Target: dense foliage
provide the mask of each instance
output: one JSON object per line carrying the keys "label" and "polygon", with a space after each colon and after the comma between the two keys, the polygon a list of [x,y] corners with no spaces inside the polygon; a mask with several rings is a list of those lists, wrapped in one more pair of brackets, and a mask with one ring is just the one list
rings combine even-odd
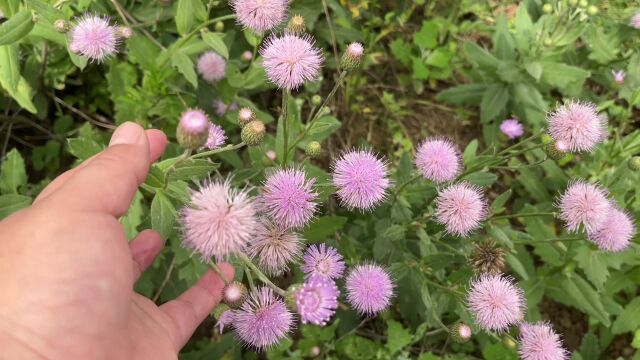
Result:
{"label": "dense foliage", "polygon": [[[193,190],[223,180],[267,204],[279,168],[304,173],[299,186],[314,209],[283,219],[276,209],[260,210],[303,241],[297,255],[311,244],[328,244],[344,258],[347,274],[359,265],[376,263],[392,276],[393,285],[378,281],[377,288],[394,292],[387,310],[373,312],[367,299],[355,298],[349,278],[335,281],[341,292],[336,311],[325,326],[299,323],[284,339],[263,351],[242,344],[235,332],[215,326],[222,309],[204,323],[180,355],[185,359],[228,358],[437,359],[524,359],[530,328],[483,322],[470,287],[493,275],[518,287],[526,310],[507,324],[549,322],[574,360],[640,359],[640,247],[634,232],[630,245],[603,241],[605,221],[624,238],[625,219],[599,221],[572,218],[570,188],[587,182],[607,205],[604,216],[622,209],[633,220],[640,214],[640,132],[639,128],[640,80],[640,2],[627,0],[591,1],[584,0],[440,1],[292,0],[277,27],[244,21],[240,1],[168,0],[102,0],[98,1],[0,0],[0,50],[1,122],[0,219],[27,206],[54,177],[105,149],[111,130],[127,120],[162,130],[172,139],[162,160],[153,167],[121,222],[130,238],[143,229],[154,228],[167,240],[164,251],[136,285],[136,290],[160,303],[179,295],[210,267],[193,237],[189,238],[184,209],[194,205]],[[260,262],[260,249],[253,249],[248,256],[231,256],[238,280],[250,288],[262,282],[278,290],[306,282],[298,261],[275,267]],[[178,124],[188,109],[202,109],[222,135],[207,148]],[[95,15],[114,28],[106,48],[78,42],[78,29]],[[339,162],[355,154],[368,163],[367,179],[379,187],[362,196],[349,186],[349,166]],[[300,74],[271,61],[287,51],[292,43],[275,44],[287,36],[297,36],[308,67]],[[422,141],[438,136],[438,157],[449,150],[453,157],[435,171]],[[586,119],[592,139],[565,127],[576,116]],[[446,207],[477,195],[461,218]],[[525,134],[501,126],[507,118],[517,119]],[[462,335],[461,325],[471,326],[471,338]],[[364,56],[349,46],[355,43],[364,45]],[[225,257],[219,248],[204,253]],[[252,111],[245,119],[241,113],[244,107]],[[202,54],[214,51],[205,64]]]}

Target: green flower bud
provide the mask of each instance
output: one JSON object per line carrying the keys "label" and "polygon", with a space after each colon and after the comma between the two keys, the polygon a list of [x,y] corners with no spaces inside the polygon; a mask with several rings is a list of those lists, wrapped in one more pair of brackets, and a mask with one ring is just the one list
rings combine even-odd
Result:
{"label": "green flower bud", "polygon": [[290,285],[286,291],[284,298],[287,307],[293,311],[296,311],[297,307],[297,304],[295,298],[295,293],[298,289],[302,287],[302,284],[295,283],[297,284],[294,284]]}
{"label": "green flower bud", "polygon": [[472,336],[472,331],[468,324],[462,323],[457,323],[450,327],[449,333],[451,337],[455,342],[460,343],[464,343],[468,341]]}
{"label": "green flower bud", "polygon": [[553,9],[552,5],[547,3],[548,4],[544,4],[542,9],[545,14],[549,14],[552,13]]}
{"label": "green flower bud", "polygon": [[58,32],[63,33],[67,32],[69,30],[69,26],[68,22],[62,19],[59,19],[54,22],[54,27]]}
{"label": "green flower bud", "polygon": [[503,345],[508,349],[516,349],[517,345],[517,343],[510,337],[506,335],[503,338]]}
{"label": "green flower bud", "polygon": [[355,42],[348,45],[347,49],[343,55],[341,61],[341,66],[344,71],[352,71],[356,69],[361,65],[364,54],[364,48],[362,44]]}
{"label": "green flower bud", "polygon": [[553,45],[553,41],[549,38],[545,38],[543,41],[543,45],[548,47]]}
{"label": "green flower bud", "polygon": [[628,166],[631,170],[636,171],[640,171],[640,156],[634,156],[628,160]]}
{"label": "green flower bud", "polygon": [[122,26],[117,28],[117,33],[120,37],[125,39],[129,39],[133,36],[133,32],[131,28],[130,27]]}
{"label": "green flower bud", "polygon": [[322,98],[321,96],[316,94],[317,95],[313,95],[311,99],[312,105],[317,106],[321,104],[322,102]]}
{"label": "green flower bud", "polygon": [[176,137],[179,144],[184,148],[194,150],[201,148],[205,143],[208,137],[209,120],[206,114],[202,110],[196,109],[189,109],[182,114],[176,129]]}
{"label": "green flower bud", "polygon": [[218,320],[222,314],[231,309],[225,304],[221,303],[215,307],[212,313],[213,317]]}
{"label": "green flower bud", "polygon": [[321,145],[319,142],[315,141],[311,141],[306,145],[305,149],[305,153],[308,157],[313,158],[314,158],[320,155],[322,150]]}
{"label": "green flower bud", "polygon": [[219,21],[215,23],[214,28],[216,32],[223,32],[225,27],[223,22]]}
{"label": "green flower bud", "polygon": [[588,7],[587,10],[588,15],[592,16],[596,15],[599,11],[598,7],[593,5],[592,5]]}
{"label": "green flower bud", "polygon": [[227,284],[223,289],[222,298],[223,302],[231,308],[236,309],[240,307],[245,301],[247,296],[247,290],[245,286],[241,283],[237,281],[234,281]]}
{"label": "green flower bud", "polygon": [[305,22],[303,17],[299,15],[294,15],[290,20],[287,25],[286,31],[296,34],[304,33],[305,29]]}
{"label": "green flower bud", "polygon": [[256,146],[261,144],[264,138],[266,130],[264,123],[258,120],[253,120],[243,127],[241,134],[241,140],[249,146]]}
{"label": "green flower bud", "polygon": [[557,143],[554,141],[552,141],[545,145],[545,151],[547,155],[550,159],[556,160],[560,160],[561,159],[568,154],[566,153],[568,152],[558,149]]}
{"label": "green flower bud", "polygon": [[586,8],[588,5],[588,1],[586,0],[580,0],[579,3],[579,7]]}

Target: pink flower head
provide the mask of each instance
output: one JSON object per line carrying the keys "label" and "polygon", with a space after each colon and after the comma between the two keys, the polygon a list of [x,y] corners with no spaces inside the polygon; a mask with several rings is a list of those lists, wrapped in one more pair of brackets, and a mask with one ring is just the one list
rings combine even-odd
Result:
{"label": "pink flower head", "polygon": [[197,109],[189,109],[182,114],[179,121],[179,125],[183,133],[193,135],[198,134],[202,134],[206,131],[208,131],[208,127],[210,123],[208,116],[201,110]]}
{"label": "pink flower head", "polygon": [[501,275],[493,275],[485,274],[473,281],[467,299],[469,309],[474,316],[477,324],[486,331],[504,331],[509,327],[521,321],[524,315],[525,305],[525,301],[523,291],[514,284],[511,278]]}
{"label": "pink flower head", "polygon": [[589,233],[599,228],[604,221],[611,208],[611,204],[607,198],[607,193],[599,186],[590,184],[580,180],[572,182],[560,198],[557,205],[561,211],[559,217],[566,223],[567,231],[573,232],[577,231],[582,224]]}
{"label": "pink flower head", "polygon": [[357,42],[353,42],[348,45],[346,52],[348,56],[355,59],[360,59],[364,54],[364,48],[362,44]]}
{"label": "pink flower head", "polygon": [[436,221],[444,225],[448,233],[466,237],[472,231],[480,226],[482,221],[486,219],[487,215],[487,205],[486,200],[480,188],[465,182],[451,185],[439,192],[436,201]]}
{"label": "pink flower head", "polygon": [[631,26],[636,29],[640,30],[640,11],[638,12],[637,12],[631,17],[630,22],[630,26]]}
{"label": "pink flower head", "polygon": [[267,150],[266,153],[267,158],[273,161],[275,161],[277,157],[277,155],[275,151],[273,150]]}
{"label": "pink flower head", "polygon": [[588,233],[588,238],[596,244],[600,250],[607,251],[620,251],[626,249],[630,244],[631,240],[635,234],[635,226],[631,217],[626,213],[618,208],[617,206],[612,204],[609,210],[607,211],[603,221],[596,229]]}
{"label": "pink flower head", "polygon": [[505,134],[509,139],[514,139],[519,137],[524,134],[524,129],[522,124],[516,119],[507,119],[502,122],[500,126],[501,132]]}
{"label": "pink flower head", "polygon": [[252,52],[247,50],[241,54],[241,58],[242,60],[247,62],[252,60],[253,56],[253,54]]}
{"label": "pink flower head", "polygon": [[208,137],[204,147],[210,150],[216,149],[222,146],[225,142],[227,137],[224,131],[221,126],[216,124],[210,123],[208,129]]}
{"label": "pink flower head", "polygon": [[307,278],[314,277],[319,277],[327,279],[336,279],[341,278],[345,267],[343,257],[338,253],[336,249],[323,243],[318,245],[312,244],[306,251],[303,258],[304,262],[301,268]]}
{"label": "pink flower head", "polygon": [[261,197],[263,210],[267,215],[269,215],[276,225],[286,229],[295,228],[302,228],[311,220],[316,210],[317,205],[315,202],[318,194],[312,190],[315,183],[315,179],[307,179],[304,171],[295,169],[278,169],[268,176],[264,184]]}
{"label": "pink flower head", "polygon": [[257,226],[255,205],[249,195],[247,190],[240,190],[232,188],[229,181],[216,180],[204,184],[199,190],[192,192],[190,204],[181,210],[180,217],[183,227],[183,233],[182,246],[198,253],[205,262],[214,257],[221,260],[230,253],[244,250],[247,243],[253,239],[255,230]]}
{"label": "pink flower head", "polygon": [[246,253],[252,258],[257,259],[259,267],[270,275],[275,276],[281,275],[284,271],[288,270],[288,263],[297,258],[299,258],[302,252],[302,240],[298,234],[277,227],[267,220],[261,220],[257,229],[256,229],[254,238],[248,248]]}
{"label": "pink flower head", "polygon": [[265,43],[260,52],[263,58],[263,66],[269,79],[280,88],[292,90],[297,88],[307,81],[315,80],[319,75],[321,66],[323,62],[322,52],[314,46],[314,42],[309,35],[300,36],[290,33],[286,33],[280,37],[271,36]]}
{"label": "pink flower head", "polygon": [[568,352],[563,348],[561,340],[558,334],[557,335],[548,323],[539,322],[535,324],[523,323],[520,326],[520,341],[519,355],[522,360],[565,360],[569,358]]}
{"label": "pink flower head", "polygon": [[352,269],[346,279],[345,285],[347,292],[347,301],[361,314],[373,315],[387,308],[390,304],[390,300],[393,295],[394,285],[388,273],[380,266],[373,264],[367,264],[363,265],[359,265]]}
{"label": "pink flower head", "polygon": [[221,117],[225,115],[227,111],[234,111],[238,109],[237,103],[233,102],[229,105],[223,102],[221,98],[217,98],[213,100],[214,111],[216,115],[216,116]]}
{"label": "pink flower head", "polygon": [[226,62],[224,58],[218,54],[212,51],[207,51],[200,56],[197,62],[197,69],[200,74],[205,81],[211,82],[218,81],[226,77]]}
{"label": "pink flower head", "polygon": [[231,6],[236,15],[237,21],[246,28],[248,28],[258,33],[262,33],[277,26],[284,21],[287,12],[288,0],[231,0]]}
{"label": "pink flower head", "polygon": [[342,154],[333,167],[333,177],[332,182],[337,188],[337,194],[343,204],[351,209],[355,208],[368,211],[386,198],[386,190],[391,186],[391,182],[388,176],[387,166],[386,162],[376,157],[371,151],[365,150],[349,150]]}
{"label": "pink flower head", "polygon": [[291,330],[293,323],[293,316],[286,306],[283,300],[276,297],[271,289],[266,287],[258,287],[250,293],[248,300],[238,310],[234,311],[233,326],[239,338],[248,345],[258,349],[262,349],[270,347],[278,343]]}
{"label": "pink flower head", "polygon": [[293,291],[293,295],[296,305],[296,309],[300,317],[303,324],[309,323],[322,326],[326,325],[333,315],[338,306],[338,297],[340,293],[335,283],[331,280],[318,277],[311,277],[301,286]]}
{"label": "pink flower head", "polygon": [[601,142],[605,139],[606,133],[606,120],[597,114],[597,108],[595,104],[588,102],[570,102],[559,107],[552,113],[548,115],[549,129],[549,133],[556,142],[566,144],[569,150],[574,151],[591,151],[597,143]]}
{"label": "pink flower head", "polygon": [[222,334],[224,330],[224,328],[229,326],[233,323],[234,319],[234,312],[231,310],[225,310],[220,316],[215,325],[218,329],[220,334]]}
{"label": "pink flower head", "polygon": [[426,179],[439,183],[454,180],[459,173],[461,168],[461,158],[459,152],[451,141],[445,138],[427,138],[419,147],[416,154],[415,162],[416,166],[420,172]]}
{"label": "pink flower head", "polygon": [[109,24],[109,17],[103,16],[84,14],[77,22],[71,31],[69,47],[71,51],[95,61],[100,62],[116,52],[118,41],[117,29]]}
{"label": "pink flower head", "polygon": [[620,85],[624,84],[625,80],[626,74],[624,70],[620,70],[616,71],[617,70],[611,70],[612,75],[615,83],[616,83],[619,85]]}

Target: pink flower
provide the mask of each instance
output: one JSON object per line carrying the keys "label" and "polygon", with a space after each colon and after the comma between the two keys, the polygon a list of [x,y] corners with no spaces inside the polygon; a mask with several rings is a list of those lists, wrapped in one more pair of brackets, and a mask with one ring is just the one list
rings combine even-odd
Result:
{"label": "pink flower", "polygon": [[293,297],[295,301],[297,311],[303,324],[310,323],[315,325],[324,326],[330,320],[338,306],[338,297],[340,293],[338,289],[332,280],[315,277],[311,277],[301,286],[293,291]]}
{"label": "pink flower", "polygon": [[631,18],[630,21],[630,26],[634,27],[636,29],[640,30],[640,12],[636,12]]}
{"label": "pink flower", "polygon": [[253,53],[250,51],[246,51],[241,54],[241,58],[242,60],[247,62],[251,61],[253,57]]}
{"label": "pink flower", "polygon": [[288,0],[231,0],[231,6],[236,15],[237,21],[243,26],[256,32],[261,33],[273,28],[280,24],[285,18],[287,12]]}
{"label": "pink flower", "polygon": [[293,325],[293,316],[286,306],[283,300],[276,297],[271,289],[266,287],[258,287],[250,293],[248,300],[238,310],[234,311],[233,326],[239,338],[248,345],[258,349],[262,349],[270,347],[278,343],[289,332]]}
{"label": "pink flower", "polygon": [[199,190],[192,192],[190,204],[181,210],[180,217],[183,227],[183,234],[182,245],[187,248],[199,253],[203,261],[209,261],[213,256],[217,259],[222,259],[230,253],[243,251],[247,243],[253,239],[255,230],[257,226],[255,205],[246,190],[232,189],[229,181],[216,180],[204,184]]}
{"label": "pink flower", "polygon": [[605,191],[596,185],[589,184],[581,180],[572,182],[561,196],[557,205],[560,209],[560,213],[559,217],[565,222],[567,230],[571,232],[575,232],[579,229],[580,225],[584,225],[585,229],[589,232],[595,231],[601,226],[610,210],[611,206]]}
{"label": "pink flower", "polygon": [[447,232],[453,234],[461,236],[467,236],[472,231],[480,226],[482,221],[486,219],[487,215],[487,205],[486,200],[480,188],[465,182],[451,185],[439,192],[436,201],[436,221],[445,226]]}
{"label": "pink flower", "polygon": [[225,142],[227,137],[224,131],[221,126],[216,124],[210,123],[208,129],[208,137],[206,142],[205,147],[210,150],[216,149],[222,146]]}
{"label": "pink flower", "polygon": [[348,45],[346,52],[347,56],[356,60],[359,60],[364,54],[364,48],[362,44],[357,42],[353,42]]}
{"label": "pink flower", "polygon": [[303,258],[304,262],[301,268],[307,278],[314,277],[319,277],[327,279],[336,279],[341,278],[345,267],[343,257],[338,253],[336,249],[323,243],[318,245],[312,244],[306,251]]}
{"label": "pink flower", "polygon": [[210,123],[208,116],[201,110],[197,109],[189,109],[182,114],[179,121],[179,125],[184,133],[193,135],[200,134],[208,130],[208,127]]}
{"label": "pink flower", "polygon": [[105,16],[101,16],[85,14],[78,21],[71,31],[69,47],[72,52],[86,57],[92,60],[100,62],[104,60],[115,53],[118,42],[117,29],[109,24],[109,18]]}
{"label": "pink flower", "polygon": [[595,145],[603,141],[606,135],[606,120],[598,115],[596,105],[588,102],[571,102],[559,107],[552,113],[548,115],[549,129],[549,133],[556,142],[565,144],[568,149],[572,151],[592,151]]}
{"label": "pink flower", "polygon": [[523,323],[520,326],[520,341],[519,355],[522,360],[565,360],[569,358],[569,354],[563,347],[559,335],[556,334],[548,323],[539,322],[535,324]]}
{"label": "pink flower", "polygon": [[382,160],[377,158],[371,151],[365,150],[350,150],[343,153],[333,167],[332,183],[338,188],[337,194],[343,204],[351,209],[355,208],[363,210],[369,210],[381,202],[386,198],[386,190],[390,187],[391,182],[388,176],[387,164]]}
{"label": "pink flower", "polygon": [[261,48],[260,53],[263,58],[263,66],[269,79],[280,88],[291,90],[296,89],[307,81],[315,80],[319,76],[323,58],[321,51],[314,46],[314,42],[310,36],[299,36],[291,33],[287,33],[279,37],[273,36],[266,40],[265,45]]}
{"label": "pink flower", "polygon": [[516,119],[507,119],[502,122],[500,126],[501,132],[505,134],[509,139],[514,139],[519,137],[523,135],[524,133],[523,125]]}
{"label": "pink flower", "polygon": [[315,183],[315,179],[306,179],[306,175],[304,171],[295,169],[278,169],[268,176],[263,186],[261,198],[263,211],[272,218],[275,224],[285,229],[296,228],[302,228],[311,220],[316,210],[317,205],[315,202],[318,194],[312,190]]}
{"label": "pink flower", "polygon": [[469,309],[473,315],[477,324],[486,331],[502,331],[506,330],[511,326],[521,321],[524,315],[525,303],[523,292],[514,284],[512,279],[503,275],[491,275],[485,274],[473,281],[467,299]]}
{"label": "pink flower", "polygon": [[353,268],[346,279],[345,285],[347,292],[347,301],[361,314],[373,315],[387,308],[390,304],[390,300],[393,295],[394,285],[388,273],[381,267],[374,264],[368,264],[364,265],[359,265]]}
{"label": "pink flower", "polygon": [[213,102],[214,109],[216,116],[221,117],[225,115],[227,111],[234,111],[238,109],[237,103],[233,102],[229,105],[223,102],[221,98],[216,98]]}
{"label": "pink flower", "polygon": [[600,250],[607,251],[620,251],[626,249],[630,244],[631,240],[635,234],[635,226],[631,217],[625,212],[621,210],[616,206],[612,204],[609,210],[607,211],[603,221],[596,229],[588,233],[588,238],[596,244]]}
{"label": "pink flower", "polygon": [[197,62],[197,69],[200,74],[205,81],[211,82],[218,81],[226,77],[226,62],[224,58],[216,53],[212,51],[207,51],[200,56]]}
{"label": "pink flower", "polygon": [[277,155],[275,151],[273,150],[267,150],[265,154],[269,160],[270,159],[271,161],[275,161],[277,157]]}
{"label": "pink flower", "polygon": [[218,329],[219,333],[222,334],[224,330],[224,328],[229,326],[233,324],[234,318],[234,312],[231,310],[227,310],[221,314],[215,325]]}
{"label": "pink flower", "polygon": [[454,180],[459,173],[461,168],[461,158],[459,152],[451,141],[445,138],[437,138],[427,138],[419,147],[416,154],[415,162],[416,166],[420,172],[426,179],[439,183]]}
{"label": "pink flower", "polygon": [[616,71],[617,70],[611,70],[612,75],[614,79],[614,82],[620,85],[624,84],[626,74],[624,70],[620,70]]}
{"label": "pink flower", "polygon": [[254,238],[248,248],[246,253],[252,258],[257,258],[259,267],[271,276],[278,276],[288,270],[288,263],[300,257],[302,250],[302,241],[299,235],[293,232],[289,232],[278,227],[266,220],[261,220],[257,229],[256,229]]}

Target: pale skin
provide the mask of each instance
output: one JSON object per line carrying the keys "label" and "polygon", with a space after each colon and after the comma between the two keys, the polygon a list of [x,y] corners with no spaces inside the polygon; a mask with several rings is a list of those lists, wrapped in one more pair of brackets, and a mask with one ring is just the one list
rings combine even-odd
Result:
{"label": "pale skin", "polygon": [[[134,292],[133,285],[143,271],[150,266],[164,245],[159,234],[151,230],[145,230],[129,243],[118,218],[125,214],[138,186],[144,181],[151,163],[160,157],[167,141],[165,135],[157,130],[145,130],[133,123],[125,123],[116,130],[107,149],[57,178],[38,196],[31,207],[20,211],[0,222],[0,359],[176,359],[179,351],[220,300],[223,281],[213,270],[205,273],[198,282],[176,299],[158,306],[149,299]],[[226,278],[233,278],[233,267],[222,262],[219,266]]]}

